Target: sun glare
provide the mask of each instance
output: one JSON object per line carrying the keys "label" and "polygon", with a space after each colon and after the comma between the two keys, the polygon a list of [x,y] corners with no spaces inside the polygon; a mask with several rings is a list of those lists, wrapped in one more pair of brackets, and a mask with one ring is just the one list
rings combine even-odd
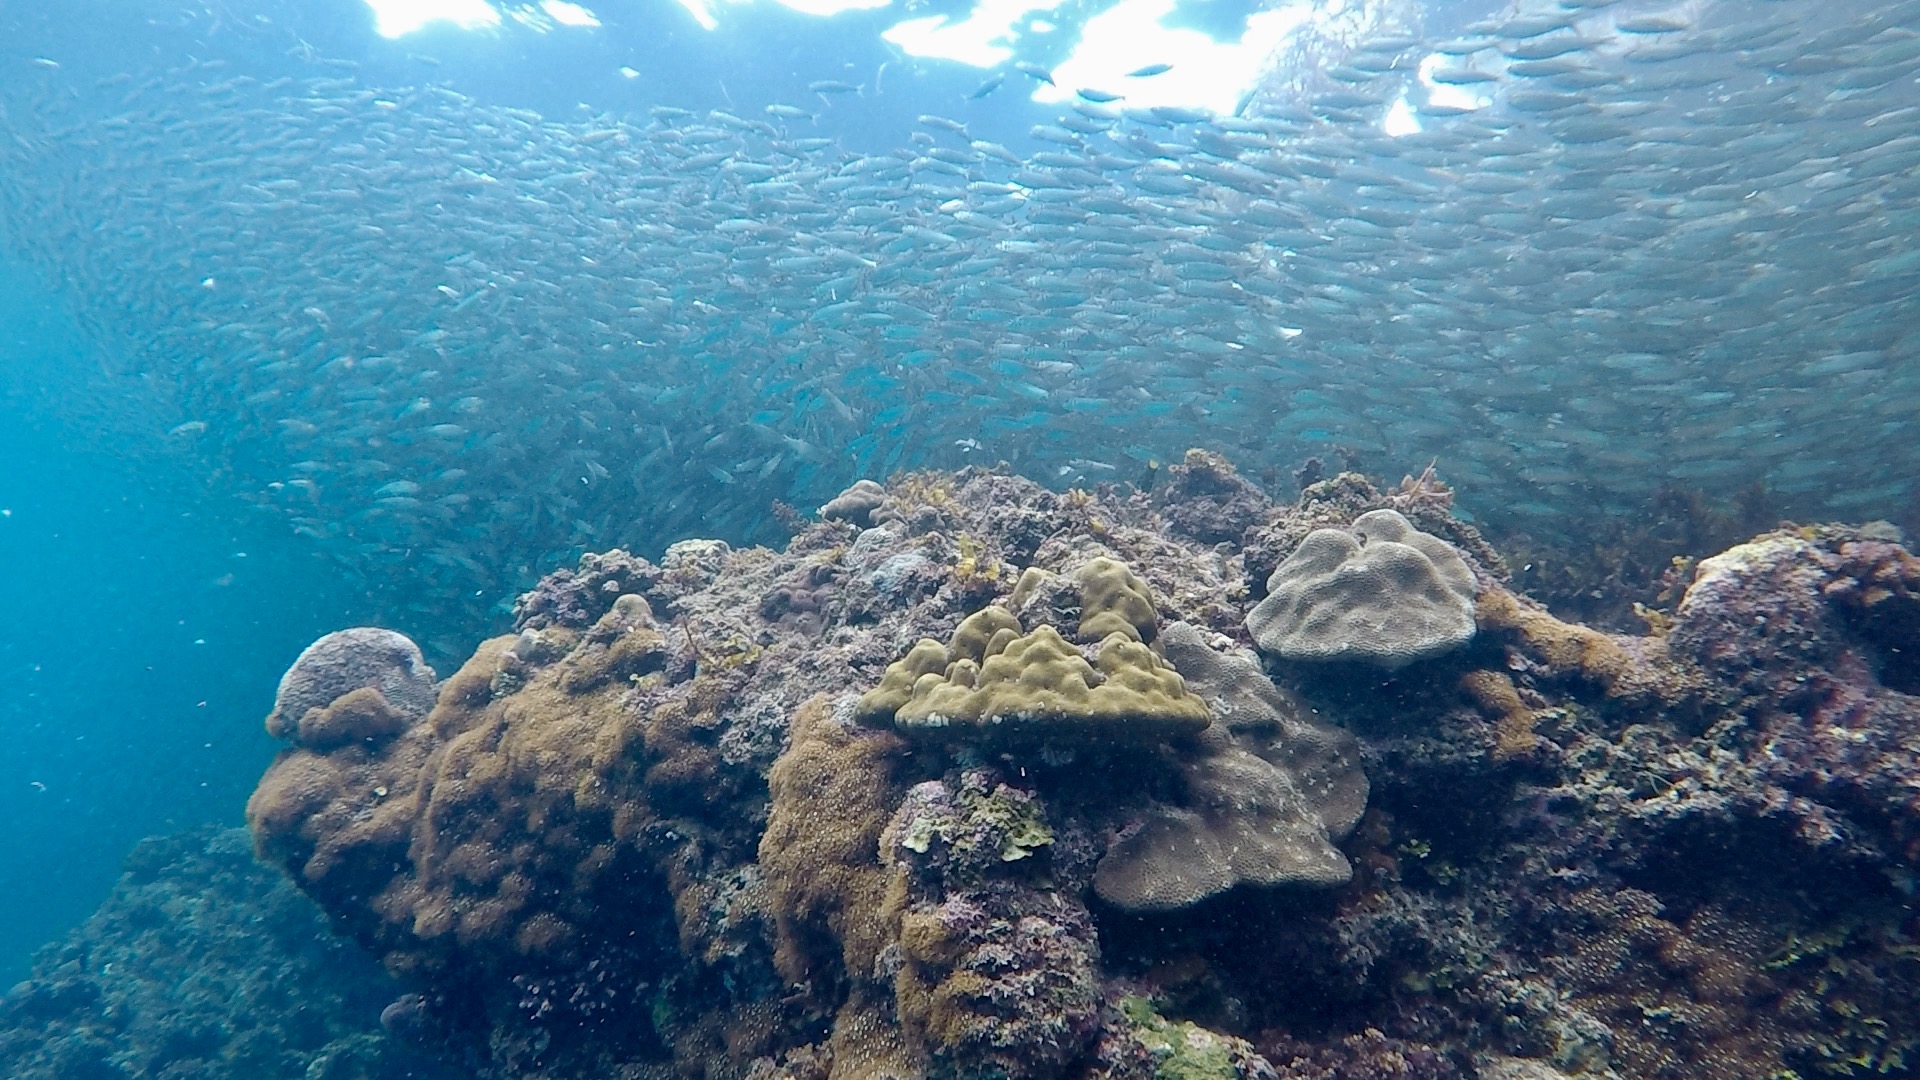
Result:
{"label": "sun glare", "polygon": [[1031,14],[1059,7],[1065,0],[980,0],[964,20],[954,21],[946,16],[934,16],[905,20],[883,32],[882,37],[912,55],[925,58],[946,59],[982,68],[994,67],[1013,59],[1012,46],[1017,39],[1015,29],[1021,19]]}
{"label": "sun glare", "polygon": [[[1018,77],[1009,83],[1041,102],[1058,104],[1073,100],[1080,90],[1133,107],[1172,106],[1231,114],[1259,82],[1264,64],[1294,30],[1313,16],[1313,5],[1297,0],[1249,16],[1236,39],[1220,40],[1198,30],[1175,25],[1181,6],[1198,0],[1117,0],[1083,22],[1071,53],[1049,73],[1021,66],[1036,78]],[[884,40],[914,57],[951,61],[983,69],[1001,68],[1019,57],[1022,37],[1056,31],[1056,24],[1045,16],[1064,6],[1068,0],[977,0],[963,16],[929,15],[898,20],[881,34]],[[573,0],[366,0],[382,37],[397,38],[439,23],[470,30],[499,28],[506,20],[542,33],[564,27],[595,28],[602,24],[592,10]],[[826,18],[852,10],[914,7],[900,0],[774,0],[800,13]],[[744,4],[749,0],[675,0],[704,30],[718,29],[721,9]],[[1404,101],[1386,123],[1396,134],[1419,126]],[[1450,87],[1431,88],[1436,98],[1454,90]]]}
{"label": "sun glare", "polygon": [[[1087,21],[1072,55],[1053,71],[1054,86],[1040,86],[1034,97],[1041,101],[1066,102],[1082,87],[1121,95],[1125,105],[1198,107],[1228,115],[1255,84],[1267,57],[1311,14],[1306,5],[1290,5],[1252,15],[1238,40],[1221,42],[1197,30],[1169,27],[1163,24],[1179,8],[1179,0],[1123,0]],[[1147,78],[1130,78],[1127,73],[1161,63],[1170,67],[1163,73]]]}
{"label": "sun glare", "polygon": [[539,6],[547,15],[560,25],[576,27],[597,27],[601,25],[600,20],[589,10],[581,5],[563,0],[541,0]]}
{"label": "sun glare", "polygon": [[397,38],[417,31],[434,22],[448,22],[462,29],[476,29],[496,27],[501,23],[501,12],[486,0],[365,0],[375,16],[376,32],[387,39]]}

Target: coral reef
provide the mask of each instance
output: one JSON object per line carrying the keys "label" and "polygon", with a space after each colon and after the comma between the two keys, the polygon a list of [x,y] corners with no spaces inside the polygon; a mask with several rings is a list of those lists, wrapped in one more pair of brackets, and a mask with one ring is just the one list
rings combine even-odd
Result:
{"label": "coral reef", "polygon": [[381,1030],[381,1011],[402,991],[352,944],[330,936],[321,913],[280,875],[254,862],[243,830],[209,827],[140,843],[111,894],[87,922],[37,957],[31,975],[0,999],[0,1072],[12,1080],[256,1080],[267,1077],[311,1077],[317,1080],[448,1080],[464,1074]]}
{"label": "coral reef", "polygon": [[1645,628],[1644,615],[1651,610],[1671,614],[1698,560],[1777,526],[1786,516],[1767,492],[1758,486],[1744,488],[1717,502],[1698,489],[1661,488],[1633,513],[1587,522],[1577,535],[1551,533],[1504,536],[1501,544],[1515,570],[1515,584],[1560,616],[1612,632],[1637,632]]}
{"label": "coral reef", "polygon": [[518,598],[513,608],[515,627],[535,631],[556,627],[584,630],[598,619],[620,595],[640,594],[647,584],[660,576],[660,569],[617,548],[609,552],[583,554],[576,569],[561,568],[543,577],[533,589]]}
{"label": "coral reef", "polygon": [[[999,469],[900,475],[798,529],[782,552],[684,540],[654,563],[615,551],[552,574],[517,604],[515,633],[482,644],[423,712],[392,701],[377,678],[313,682],[248,810],[257,849],[402,979],[411,996],[387,995],[385,1027],[481,1076],[745,1080],[1323,1080],[1720,1080],[1913,1073],[1920,1064],[1920,926],[1909,911],[1920,844],[1920,562],[1882,527],[1787,528],[1699,562],[1640,635],[1566,622],[1522,591],[1431,469],[1384,490],[1351,473],[1311,476],[1294,504],[1275,504],[1214,453],[1194,452],[1152,487],[1050,492]],[[1362,664],[1298,663],[1264,631],[1303,626]]]}
{"label": "coral reef", "polygon": [[1267,521],[1274,506],[1258,486],[1240,476],[1230,461],[1216,453],[1197,448],[1188,450],[1183,461],[1168,468],[1169,483],[1160,505],[1168,532],[1206,544],[1239,541],[1246,531]]}

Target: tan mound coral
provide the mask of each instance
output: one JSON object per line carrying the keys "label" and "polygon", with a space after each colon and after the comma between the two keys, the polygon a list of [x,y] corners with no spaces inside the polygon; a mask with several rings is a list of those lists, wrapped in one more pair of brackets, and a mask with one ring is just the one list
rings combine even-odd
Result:
{"label": "tan mound coral", "polygon": [[1318,529],[1308,534],[1295,551],[1274,570],[1267,584],[1269,595],[1248,614],[1245,624],[1260,650],[1286,659],[1308,661],[1355,660],[1391,669],[1450,651],[1473,638],[1475,578],[1459,555],[1444,541],[1414,529],[1403,516],[1392,510],[1376,510],[1360,515],[1348,529]]}
{"label": "tan mound coral", "polygon": [[904,657],[887,668],[879,685],[862,696],[856,707],[855,718],[864,724],[875,725],[890,723],[899,709],[911,700],[915,683],[923,675],[937,675],[945,671],[951,662],[948,647],[931,638],[921,638]]}
{"label": "tan mound coral", "polygon": [[1199,628],[1175,622],[1161,636],[1169,658],[1188,678],[1192,693],[1208,702],[1219,721],[1201,737],[1199,750],[1180,763],[1187,796],[1181,805],[1155,805],[1138,829],[1117,839],[1097,867],[1093,887],[1107,902],[1135,911],[1165,910],[1189,905],[1240,884],[1334,886],[1349,880],[1352,867],[1333,843],[1350,832],[1365,808],[1368,790],[1355,740],[1344,732],[1305,721],[1300,709],[1274,686],[1251,654],[1223,652],[1209,645]]}
{"label": "tan mound coral", "polygon": [[[945,648],[926,638],[888,669],[879,686],[862,697],[855,714],[869,722],[879,722],[890,714],[895,727],[905,733],[960,738],[978,736],[1037,741],[1059,737],[1147,743],[1200,731],[1209,723],[1205,704],[1186,692],[1182,677],[1130,632],[1115,631],[1104,638],[1093,664],[1049,625],[1023,634],[1017,620],[1002,608],[990,607],[964,619]],[[911,687],[903,702],[900,690]]]}
{"label": "tan mound coral", "polygon": [[1144,582],[1121,562],[1101,555],[1087,562],[1074,575],[1081,588],[1082,613],[1077,634],[1085,641],[1100,641],[1113,633],[1121,633],[1143,642],[1152,642],[1157,634],[1158,616],[1150,591]]}

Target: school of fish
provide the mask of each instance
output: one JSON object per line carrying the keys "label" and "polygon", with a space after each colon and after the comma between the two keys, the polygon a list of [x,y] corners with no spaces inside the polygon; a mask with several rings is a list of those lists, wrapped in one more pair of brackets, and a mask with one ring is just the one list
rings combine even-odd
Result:
{"label": "school of fish", "polygon": [[[349,63],[313,58],[279,79],[231,74],[215,61],[76,81],[51,57],[0,79],[0,234],[62,286],[162,438],[185,447],[369,581],[405,574],[491,603],[585,548],[657,548],[687,535],[765,540],[775,498],[808,511],[856,477],[998,459],[1055,484],[1134,480],[1194,444],[1223,450],[1250,474],[1320,456],[1394,475],[1434,462],[1480,519],[1541,530],[1627,513],[1667,483],[1723,494],[1760,481],[1797,513],[1857,519],[1911,510],[1920,448],[1920,2],[1563,3],[1520,7],[1449,40],[1378,34],[1322,74],[1337,85],[1304,99],[1254,98],[1240,116],[1127,105],[1125,85],[1090,89],[1016,152],[931,109],[907,144],[890,153],[852,153],[811,127],[819,100],[722,111],[552,117],[480,102],[443,87],[366,86]],[[1390,136],[1381,120],[1404,94],[1421,131]]]}

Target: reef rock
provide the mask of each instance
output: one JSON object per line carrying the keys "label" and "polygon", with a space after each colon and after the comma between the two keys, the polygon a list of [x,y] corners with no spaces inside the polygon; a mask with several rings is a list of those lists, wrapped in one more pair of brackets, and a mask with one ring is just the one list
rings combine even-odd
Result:
{"label": "reef rock", "polygon": [[324,916],[283,877],[253,860],[244,830],[207,827],[139,842],[111,893],[86,923],[36,956],[31,975],[0,998],[0,1074],[11,1080],[112,1080],[135,1077],[253,1080],[266,1077],[363,1077],[369,1080],[432,1080],[467,1075],[381,1033],[376,1018],[402,989],[351,943],[329,935]]}
{"label": "reef rock", "polygon": [[1355,660],[1392,670],[1464,645],[1474,635],[1474,577],[1460,556],[1444,541],[1414,529],[1399,512],[1383,509],[1364,513],[1347,529],[1319,529],[1311,532],[1267,580],[1268,595],[1247,615],[1247,628],[1262,651],[1287,659],[1308,661]]}
{"label": "reef rock", "polygon": [[976,769],[921,783],[908,792],[882,838],[883,857],[890,868],[890,906],[897,925],[896,1006],[910,1043],[939,1075],[1020,1078],[1064,1075],[1100,1034],[1099,950],[1092,917],[1084,903],[1086,865],[1072,853],[1054,857],[1055,838],[1039,798],[988,770]]}
{"label": "reef rock", "polygon": [[1733,690],[1735,707],[1758,746],[1697,793],[1700,811],[1716,795],[1771,802],[1774,815],[1792,822],[1799,841],[1850,860],[1905,868],[1920,858],[1920,705],[1920,560],[1897,544],[1854,529],[1828,528],[1772,533],[1702,561],[1674,616],[1668,650],[1697,664]]}

